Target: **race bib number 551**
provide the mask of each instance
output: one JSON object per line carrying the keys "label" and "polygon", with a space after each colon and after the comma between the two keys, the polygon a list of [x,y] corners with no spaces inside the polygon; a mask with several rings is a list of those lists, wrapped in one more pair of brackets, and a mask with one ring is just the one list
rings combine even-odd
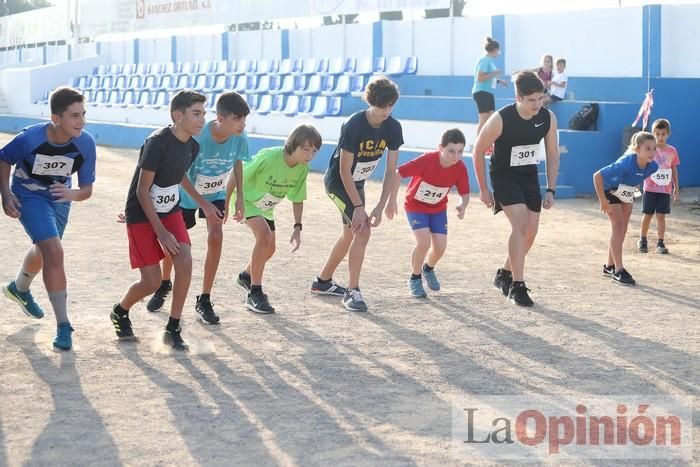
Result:
{"label": "race bib number 551", "polygon": [[666,186],[670,184],[671,180],[672,170],[668,168],[664,169],[658,169],[655,173],[650,176],[653,182],[660,186]]}

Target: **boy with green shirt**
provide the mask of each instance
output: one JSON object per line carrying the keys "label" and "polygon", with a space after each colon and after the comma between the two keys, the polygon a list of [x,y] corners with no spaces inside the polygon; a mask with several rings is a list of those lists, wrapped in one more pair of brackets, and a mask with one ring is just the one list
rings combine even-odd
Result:
{"label": "boy with green shirt", "polygon": [[[309,170],[308,165],[322,145],[321,135],[314,126],[302,124],[296,127],[288,137],[284,146],[262,149],[251,161],[244,164],[243,173],[243,191],[246,222],[256,238],[250,260],[238,278],[237,283],[248,291],[246,307],[256,313],[268,314],[275,311],[262,291],[262,276],[266,262],[273,256],[276,246],[274,211],[276,205],[286,197],[292,202],[295,222],[290,242],[294,244],[293,252],[299,248],[301,240],[303,202],[306,198],[306,181]],[[227,187],[227,200],[231,199],[232,187]]]}

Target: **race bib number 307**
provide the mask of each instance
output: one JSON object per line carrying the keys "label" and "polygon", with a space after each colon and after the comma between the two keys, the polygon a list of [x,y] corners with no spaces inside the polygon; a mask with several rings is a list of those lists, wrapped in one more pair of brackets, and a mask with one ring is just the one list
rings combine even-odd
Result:
{"label": "race bib number 307", "polygon": [[49,156],[40,154],[36,154],[34,164],[31,172],[36,175],[69,177],[71,176],[73,165],[73,159],[63,156]]}
{"label": "race bib number 307", "polygon": [[161,213],[168,213],[176,206],[179,201],[179,185],[172,185],[168,187],[161,187],[154,184],[151,188],[150,193],[156,212]]}

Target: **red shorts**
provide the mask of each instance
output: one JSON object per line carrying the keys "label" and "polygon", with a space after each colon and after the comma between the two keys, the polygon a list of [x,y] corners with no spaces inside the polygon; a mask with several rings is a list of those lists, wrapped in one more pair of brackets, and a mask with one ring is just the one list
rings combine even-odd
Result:
{"label": "red shorts", "polygon": [[[129,243],[129,252],[131,265],[132,269],[141,268],[157,264],[166,256],[157,238],[157,236],[150,222],[145,223],[127,224],[127,232]],[[166,230],[173,234],[179,243],[191,244],[181,211],[168,215],[160,219]]]}

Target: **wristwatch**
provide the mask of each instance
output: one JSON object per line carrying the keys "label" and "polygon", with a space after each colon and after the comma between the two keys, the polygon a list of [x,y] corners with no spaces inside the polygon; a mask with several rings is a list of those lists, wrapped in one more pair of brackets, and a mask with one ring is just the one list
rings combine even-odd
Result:
{"label": "wristwatch", "polygon": [[302,224],[300,223],[295,223],[293,227],[295,230],[298,226],[299,230],[302,230]]}
{"label": "wristwatch", "polygon": [[553,197],[556,196],[556,192],[555,190],[551,188],[547,188],[546,191],[547,192],[548,192],[552,193]]}

